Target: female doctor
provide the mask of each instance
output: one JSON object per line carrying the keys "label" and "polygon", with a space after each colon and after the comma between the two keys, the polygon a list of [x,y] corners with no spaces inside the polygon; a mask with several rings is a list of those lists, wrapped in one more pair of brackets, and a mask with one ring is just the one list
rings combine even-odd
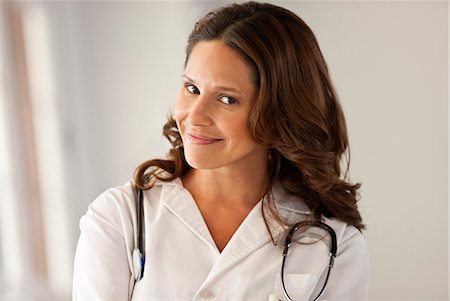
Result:
{"label": "female doctor", "polygon": [[173,146],[167,158],[146,161],[137,168],[133,182],[106,191],[93,202],[80,222],[81,233],[76,252],[73,291],[73,300],[320,300],[353,301],[368,300],[368,255],[366,242],[361,232],[364,226],[356,204],[358,185],[347,181],[348,161],[345,174],[341,172],[341,157],[349,148],[344,116],[318,44],[311,30],[298,16],[283,8],[269,4],[249,2],[223,7],[212,11],[196,23],[188,41],[184,71],[174,113],[164,127],[164,133]]}

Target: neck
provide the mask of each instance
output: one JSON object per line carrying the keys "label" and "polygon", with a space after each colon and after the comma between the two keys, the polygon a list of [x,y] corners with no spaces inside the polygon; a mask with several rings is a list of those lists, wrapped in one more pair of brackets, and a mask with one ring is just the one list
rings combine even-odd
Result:
{"label": "neck", "polygon": [[260,166],[248,166],[244,169],[223,168],[213,169],[192,169],[182,180],[185,188],[189,190],[197,202],[208,203],[209,205],[232,208],[240,207],[253,208],[265,194],[269,180],[267,165]]}

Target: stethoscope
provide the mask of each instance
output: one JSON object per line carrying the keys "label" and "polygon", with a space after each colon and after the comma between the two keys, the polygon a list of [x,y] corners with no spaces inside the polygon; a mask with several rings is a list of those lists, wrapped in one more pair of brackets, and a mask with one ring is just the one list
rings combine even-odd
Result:
{"label": "stethoscope", "polygon": [[[291,226],[285,239],[283,252],[283,256],[281,268],[281,278],[282,290],[285,298],[289,301],[294,301],[287,292],[285,285],[284,278],[284,270],[286,258],[288,254],[289,249],[292,244],[292,238],[295,232],[300,228],[305,226],[308,227],[317,227],[323,229],[327,232],[331,239],[330,253],[330,257],[326,277],[323,285],[320,291],[317,296],[312,300],[315,301],[321,296],[327,284],[330,274],[332,268],[334,264],[334,260],[336,256],[337,252],[337,240],[335,231],[329,226],[321,221],[307,222],[303,221],[298,223]],[[271,298],[270,301],[278,299]]]}
{"label": "stethoscope", "polygon": [[[292,240],[293,236],[298,229],[302,227],[317,227],[326,231],[331,239],[330,256],[327,273],[322,287],[319,293],[312,301],[316,301],[323,293],[328,281],[332,267],[333,267],[335,258],[337,253],[337,240],[335,231],[329,226],[322,221],[308,222],[302,221],[290,227],[287,235],[285,239],[282,256],[283,256],[281,268],[281,278],[282,290],[285,298],[289,301],[293,301],[286,290],[284,278],[284,271],[286,259],[289,249],[292,244]],[[137,217],[137,241],[136,246],[133,252],[133,262],[135,278],[135,281],[139,281],[144,276],[145,260],[145,255],[144,224],[143,195],[142,190],[138,188],[137,191],[136,218]],[[273,294],[269,298],[270,301],[278,300]]]}
{"label": "stethoscope", "polygon": [[137,188],[137,197],[136,212],[137,222],[136,226],[137,230],[136,246],[133,252],[133,267],[134,269],[135,281],[139,281],[143,277],[144,273],[145,263],[145,256],[144,249],[145,251],[144,230],[144,224],[143,195],[142,189]]}

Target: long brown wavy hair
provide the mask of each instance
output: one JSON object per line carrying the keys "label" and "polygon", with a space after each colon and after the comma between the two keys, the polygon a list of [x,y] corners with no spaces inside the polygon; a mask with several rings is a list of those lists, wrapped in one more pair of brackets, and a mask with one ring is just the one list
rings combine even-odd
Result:
{"label": "long brown wavy hair", "polygon": [[[328,68],[312,30],[295,14],[283,8],[270,4],[250,1],[240,4],[232,4],[212,11],[196,23],[189,37],[186,52],[185,67],[193,47],[200,41],[220,40],[237,52],[249,65],[253,72],[253,81],[259,92],[249,119],[250,132],[256,142],[268,148],[270,156],[269,169],[270,183],[267,191],[269,196],[276,180],[288,193],[299,197],[306,203],[315,219],[319,219],[323,216],[337,218],[361,230],[365,228],[357,206],[359,183],[353,184],[348,181],[350,154],[346,124],[342,109],[328,72]],[[155,159],[144,162],[136,169],[134,179],[136,186],[144,190],[152,187],[155,179],[169,181],[185,175],[191,168],[185,160],[182,140],[175,121],[170,115],[163,129],[163,133],[172,146],[166,159]],[[284,222],[277,213],[272,198],[267,197],[272,212],[278,221]],[[341,173],[341,160],[346,155],[345,173]]]}

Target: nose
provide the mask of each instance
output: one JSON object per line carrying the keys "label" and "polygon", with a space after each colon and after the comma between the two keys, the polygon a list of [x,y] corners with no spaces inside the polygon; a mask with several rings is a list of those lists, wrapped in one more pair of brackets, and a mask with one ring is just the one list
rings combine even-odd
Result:
{"label": "nose", "polygon": [[212,111],[212,107],[211,109],[212,103],[211,98],[206,95],[199,95],[192,103],[190,107],[186,118],[188,122],[191,126],[209,126],[213,124]]}

